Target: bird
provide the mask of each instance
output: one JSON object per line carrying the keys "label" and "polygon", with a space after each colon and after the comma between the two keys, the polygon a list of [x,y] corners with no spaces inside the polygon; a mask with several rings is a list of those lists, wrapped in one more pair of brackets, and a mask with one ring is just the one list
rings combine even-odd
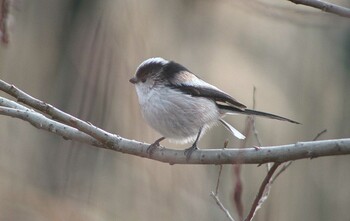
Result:
{"label": "bird", "polygon": [[250,109],[235,99],[227,93],[201,79],[201,78],[179,63],[159,57],[152,57],[142,62],[137,68],[135,74],[129,81],[131,83],[135,85],[137,95],[142,115],[148,124],[162,136],[151,144],[147,149],[147,153],[152,154],[154,150],[160,146],[160,142],[167,138],[170,142],[181,143],[188,143],[193,142],[191,146],[183,152],[188,160],[192,153],[198,149],[197,145],[198,141],[207,130],[219,122],[238,139],[245,139],[245,136],[223,119],[227,115],[251,115],[264,117],[288,122],[296,124],[301,124],[298,122],[284,117],[269,113]]}

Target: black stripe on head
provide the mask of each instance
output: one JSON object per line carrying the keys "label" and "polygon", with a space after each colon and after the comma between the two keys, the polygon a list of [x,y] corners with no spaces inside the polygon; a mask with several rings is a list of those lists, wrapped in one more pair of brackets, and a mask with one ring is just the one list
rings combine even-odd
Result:
{"label": "black stripe on head", "polygon": [[143,80],[147,79],[150,75],[153,75],[160,72],[161,69],[168,63],[170,63],[166,60],[161,58],[150,58],[141,63],[136,72],[136,78],[142,81]]}
{"label": "black stripe on head", "polygon": [[173,61],[169,61],[162,69],[162,76],[160,76],[164,79],[173,79],[176,75],[177,73],[181,72],[186,71],[191,73],[188,69],[180,64]]}

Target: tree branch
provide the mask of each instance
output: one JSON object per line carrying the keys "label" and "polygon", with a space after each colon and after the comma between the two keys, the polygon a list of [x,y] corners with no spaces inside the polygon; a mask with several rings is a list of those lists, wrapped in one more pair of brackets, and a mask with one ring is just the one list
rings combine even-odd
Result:
{"label": "tree branch", "polygon": [[103,147],[103,145],[95,139],[83,133],[76,129],[60,123],[49,119],[39,113],[29,110],[22,110],[0,106],[0,115],[3,115],[21,119],[28,122],[38,129],[42,129],[53,133],[61,136],[67,140],[72,140],[99,147]]}
{"label": "tree branch", "polygon": [[344,17],[350,18],[350,9],[345,7],[319,0],[287,0],[293,3],[308,6],[319,9],[326,12],[331,13]]}
{"label": "tree branch", "polygon": [[[54,119],[50,119],[42,115],[40,118],[34,110],[28,111],[14,107],[18,111],[2,108],[1,114],[18,118],[33,123],[37,117],[42,121],[41,124],[47,123],[48,126],[38,127],[40,128],[67,138],[98,146],[102,148],[107,148],[116,151],[163,162],[171,164],[234,164],[238,163],[245,164],[261,164],[271,162],[284,162],[293,160],[326,156],[350,154],[350,139],[331,140],[310,142],[300,142],[293,144],[277,146],[263,147],[258,151],[254,148],[238,149],[212,149],[200,150],[193,152],[190,159],[187,160],[183,150],[162,149],[158,149],[150,156],[146,151],[149,144],[139,142],[127,139],[103,130],[89,123],[72,116],[56,108],[51,105],[32,97],[12,85],[0,80],[0,90],[5,92],[14,97],[19,101],[27,105],[52,117]],[[86,135],[79,134],[79,139],[73,136],[68,135],[68,130],[73,134],[79,131]],[[57,129],[53,130],[51,125],[66,127],[64,131]],[[90,137],[95,138],[89,141]]]}

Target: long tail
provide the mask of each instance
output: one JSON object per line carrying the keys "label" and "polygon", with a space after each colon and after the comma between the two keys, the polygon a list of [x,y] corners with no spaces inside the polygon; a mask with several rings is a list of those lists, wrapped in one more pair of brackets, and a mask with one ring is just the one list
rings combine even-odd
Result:
{"label": "long tail", "polygon": [[243,114],[249,115],[253,115],[257,116],[266,117],[272,119],[280,120],[282,121],[286,121],[296,124],[302,124],[298,122],[284,117],[269,113],[259,111],[248,109],[244,109],[242,113]]}
{"label": "long tail", "polygon": [[264,117],[278,120],[285,121],[296,124],[302,124],[298,122],[284,117],[273,114],[260,111],[258,111],[250,109],[240,109],[230,106],[229,106],[218,104],[218,107],[222,110],[227,114],[237,114],[252,115]]}

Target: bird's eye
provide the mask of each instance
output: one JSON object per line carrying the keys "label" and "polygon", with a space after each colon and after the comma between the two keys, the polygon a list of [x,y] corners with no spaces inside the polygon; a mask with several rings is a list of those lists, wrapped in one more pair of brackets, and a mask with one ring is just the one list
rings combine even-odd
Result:
{"label": "bird's eye", "polygon": [[146,78],[144,78],[140,80],[142,81],[140,82],[145,83],[146,82]]}

